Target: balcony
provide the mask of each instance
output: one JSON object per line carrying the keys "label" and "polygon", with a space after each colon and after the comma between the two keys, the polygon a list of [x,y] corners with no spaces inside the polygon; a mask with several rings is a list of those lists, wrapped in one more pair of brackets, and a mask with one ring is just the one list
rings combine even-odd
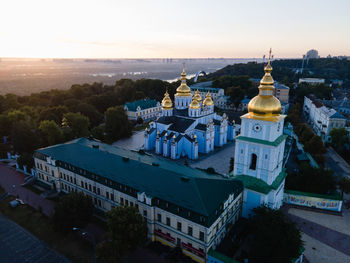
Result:
{"label": "balcony", "polygon": [[162,232],[161,230],[156,230],[155,228],[154,233],[154,234],[168,241],[169,242],[175,243],[175,238],[174,238],[169,235]]}
{"label": "balcony", "polygon": [[203,258],[205,258],[205,252],[202,251],[195,248],[190,245],[183,242],[182,243],[182,247],[186,250],[194,254]]}

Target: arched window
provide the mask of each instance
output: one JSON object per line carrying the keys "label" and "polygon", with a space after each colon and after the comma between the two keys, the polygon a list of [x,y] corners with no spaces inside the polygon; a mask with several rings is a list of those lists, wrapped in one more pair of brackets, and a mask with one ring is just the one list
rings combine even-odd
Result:
{"label": "arched window", "polygon": [[254,170],[256,170],[257,156],[257,155],[253,153],[251,156],[251,163],[249,169]]}

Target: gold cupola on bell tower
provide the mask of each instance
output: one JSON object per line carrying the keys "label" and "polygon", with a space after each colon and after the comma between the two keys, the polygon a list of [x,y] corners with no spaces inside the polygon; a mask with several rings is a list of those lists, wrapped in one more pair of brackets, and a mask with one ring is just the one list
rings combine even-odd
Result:
{"label": "gold cupola on bell tower", "polygon": [[271,121],[276,121],[281,114],[281,104],[279,100],[273,95],[274,91],[274,81],[271,75],[272,70],[271,61],[271,48],[270,50],[269,59],[267,64],[264,69],[265,73],[263,77],[260,82],[259,89],[259,94],[252,99],[250,101],[248,105],[249,118]]}

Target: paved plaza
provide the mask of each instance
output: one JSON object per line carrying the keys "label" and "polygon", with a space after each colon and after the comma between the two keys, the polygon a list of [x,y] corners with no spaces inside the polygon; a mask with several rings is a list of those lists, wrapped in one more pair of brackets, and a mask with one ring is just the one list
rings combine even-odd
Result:
{"label": "paved plaza", "polygon": [[287,216],[298,225],[302,232],[302,238],[305,242],[305,250],[304,254],[311,263],[337,263],[350,262],[350,210],[344,209],[342,215],[336,215],[311,211],[293,208],[286,208]]}
{"label": "paved plaza", "polygon": [[30,233],[12,221],[0,214],[0,261],[3,263],[20,263],[25,262],[29,263],[33,262],[38,263],[66,263],[71,262],[63,256],[58,253],[50,248],[42,241],[41,241]]}
{"label": "paved plaza", "polygon": [[144,147],[144,132],[143,130],[141,131],[134,132],[130,138],[121,139],[113,143],[112,145],[115,146],[126,149],[131,150],[136,150],[143,149]]}
{"label": "paved plaza", "polygon": [[231,158],[234,158],[235,149],[235,145],[233,142],[229,142],[228,144],[220,148],[215,148],[214,152],[207,155],[201,156],[199,160],[198,161],[190,162],[191,167],[197,168],[206,169],[210,167],[214,168],[216,172],[226,175],[230,174],[229,173],[230,161]]}

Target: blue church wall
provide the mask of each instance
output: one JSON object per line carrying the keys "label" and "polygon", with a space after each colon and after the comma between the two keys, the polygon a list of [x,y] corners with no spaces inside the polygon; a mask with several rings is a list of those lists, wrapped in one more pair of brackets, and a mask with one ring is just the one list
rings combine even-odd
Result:
{"label": "blue church wall", "polygon": [[198,144],[198,152],[203,153],[207,152],[205,151],[206,147],[205,149],[206,137],[205,139],[206,133],[204,132],[196,131],[197,138]]}
{"label": "blue church wall", "polygon": [[261,195],[259,195],[259,194],[246,189],[246,201],[244,206],[243,204],[243,209],[242,216],[247,218],[252,211],[252,209],[256,208],[256,207],[260,206]]}
{"label": "blue church wall", "polygon": [[149,149],[153,150],[155,147],[156,132],[155,130],[150,134],[149,135],[149,139],[148,141],[149,145]]}
{"label": "blue church wall", "polygon": [[214,141],[214,145],[216,146],[220,146],[220,126],[214,126],[215,128]]}
{"label": "blue church wall", "polygon": [[233,134],[234,132],[233,125],[228,125],[227,128],[227,140],[228,140],[232,141],[234,138],[234,134]]}

